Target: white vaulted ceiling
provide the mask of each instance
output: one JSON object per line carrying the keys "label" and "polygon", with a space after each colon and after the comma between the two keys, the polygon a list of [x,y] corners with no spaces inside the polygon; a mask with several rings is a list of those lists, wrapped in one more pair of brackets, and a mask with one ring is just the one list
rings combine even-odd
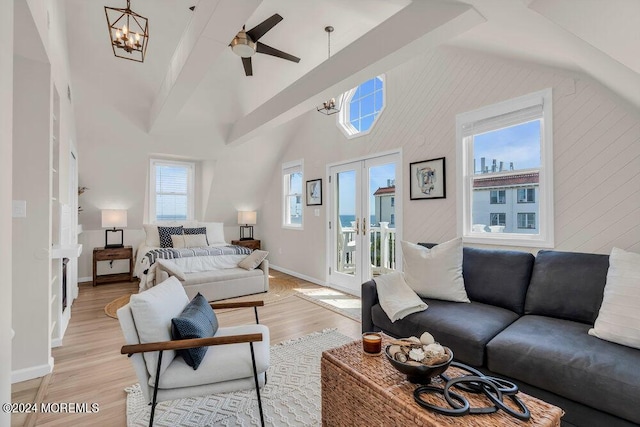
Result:
{"label": "white vaulted ceiling", "polygon": [[[337,95],[364,80],[440,45],[449,45],[571,70],[593,77],[628,101],[635,108],[640,108],[640,2],[633,0],[472,0],[465,1],[416,0],[132,0],[131,8],[150,20],[150,42],[145,63],[141,64],[114,58],[109,45],[103,6],[123,7],[126,0],[64,0],[77,125],[82,135],[83,116],[91,115],[97,103],[107,103],[150,135],[185,134],[207,134],[206,143],[221,150],[249,140],[261,132],[286,122],[310,110],[324,98]],[[299,64],[261,54],[253,56],[253,77],[245,77],[240,58],[230,51],[228,44],[244,23],[248,29],[278,12],[284,19],[260,40],[266,44],[302,58]],[[332,37],[332,58],[327,61],[327,38],[323,28],[328,25],[336,27]],[[205,138],[193,138],[193,144],[201,144]],[[197,9],[193,12],[187,8],[195,4]]]}

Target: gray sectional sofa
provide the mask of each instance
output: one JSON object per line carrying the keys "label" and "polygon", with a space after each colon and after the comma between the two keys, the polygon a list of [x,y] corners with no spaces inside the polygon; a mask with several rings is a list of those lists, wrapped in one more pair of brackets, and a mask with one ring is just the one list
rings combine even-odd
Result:
{"label": "gray sectional sofa", "polygon": [[463,274],[466,291],[472,303],[459,303],[425,298],[429,308],[392,323],[379,304],[374,280],[362,284],[362,332],[376,330],[398,337],[417,336],[427,330],[441,343],[451,348],[457,360],[479,368],[486,373],[514,380],[522,391],[564,408],[563,426],[631,426],[640,424],[640,350],[599,339],[587,333],[594,323],[601,305],[609,262],[608,255],[589,254],[541,250],[536,257],[525,252],[471,248],[465,247],[463,251]]}

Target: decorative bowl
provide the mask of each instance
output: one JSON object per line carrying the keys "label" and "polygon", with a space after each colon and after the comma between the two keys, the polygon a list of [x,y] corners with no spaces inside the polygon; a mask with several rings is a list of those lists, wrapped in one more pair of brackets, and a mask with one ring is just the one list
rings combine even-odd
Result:
{"label": "decorative bowl", "polygon": [[416,384],[429,384],[432,378],[446,371],[453,359],[453,352],[447,347],[443,347],[449,356],[448,360],[444,363],[433,365],[406,363],[395,360],[389,353],[390,344],[384,348],[384,352],[391,365],[400,372],[407,375],[407,380]]}

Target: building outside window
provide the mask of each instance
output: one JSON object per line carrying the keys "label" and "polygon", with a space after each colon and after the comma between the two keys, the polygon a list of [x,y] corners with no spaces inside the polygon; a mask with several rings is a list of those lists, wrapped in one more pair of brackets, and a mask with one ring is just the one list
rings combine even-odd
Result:
{"label": "building outside window", "polygon": [[343,95],[341,110],[338,116],[338,126],[347,137],[351,138],[369,133],[383,110],[385,105],[385,82],[384,75],[380,75],[369,80],[350,90]]}
{"label": "building outside window", "polygon": [[505,190],[492,190],[490,193],[490,204],[505,204],[506,202],[506,194]]}
{"label": "building outside window", "polygon": [[150,187],[149,202],[150,222],[177,221],[188,221],[194,219],[194,185],[195,163],[153,159],[150,164]]}
{"label": "building outside window", "polygon": [[300,160],[283,164],[282,170],[283,180],[283,219],[282,226],[286,228],[302,229],[303,225],[303,162]]}
{"label": "building outside window", "polygon": [[[541,91],[458,115],[456,119],[458,149],[459,199],[459,228],[465,242],[541,247],[553,247],[553,176],[551,89]],[[492,205],[501,205],[502,213],[496,212]]]}
{"label": "building outside window", "polygon": [[490,221],[489,225],[492,226],[506,226],[506,213],[491,213],[490,216]]}
{"label": "building outside window", "polygon": [[536,213],[518,213],[517,217],[518,227],[520,229],[536,229]]}
{"label": "building outside window", "polygon": [[518,189],[517,198],[518,203],[534,203],[535,201],[535,188],[520,188],[522,189]]}

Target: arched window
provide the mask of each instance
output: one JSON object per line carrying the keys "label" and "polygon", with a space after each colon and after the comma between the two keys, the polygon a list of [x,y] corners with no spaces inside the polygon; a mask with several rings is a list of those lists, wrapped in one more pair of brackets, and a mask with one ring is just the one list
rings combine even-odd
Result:
{"label": "arched window", "polygon": [[385,88],[384,75],[380,75],[365,82],[345,93],[342,104],[342,108],[339,115],[338,120],[339,126],[345,135],[350,138],[366,134],[372,129],[384,108],[385,102]]}

